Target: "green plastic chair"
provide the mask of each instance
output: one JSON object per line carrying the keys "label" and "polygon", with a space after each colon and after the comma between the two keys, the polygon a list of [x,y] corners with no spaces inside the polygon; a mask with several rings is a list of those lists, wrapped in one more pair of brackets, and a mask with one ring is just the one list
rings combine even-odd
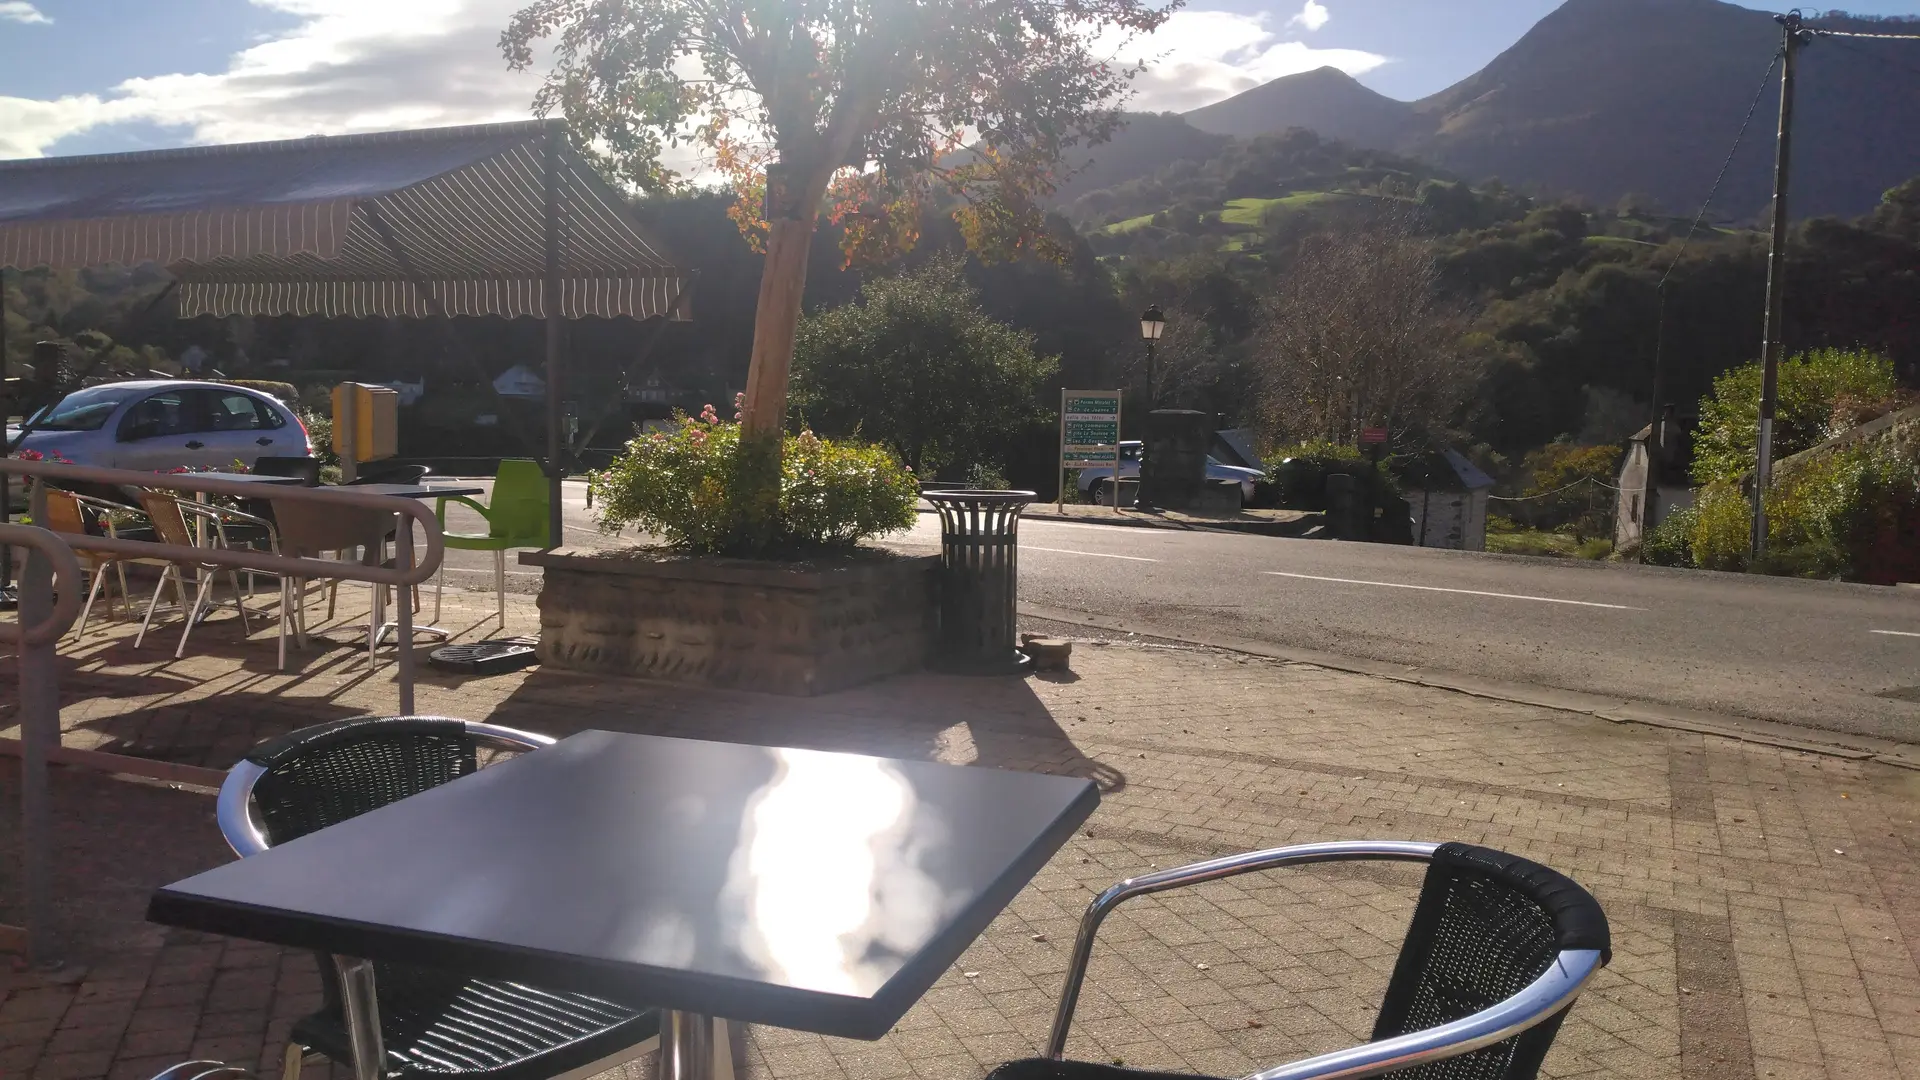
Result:
{"label": "green plastic chair", "polygon": [[[485,505],[464,496],[448,496],[437,499],[436,511],[446,549],[494,551],[496,591],[499,623],[505,627],[505,552],[514,549],[550,547],[548,483],[537,462],[525,459],[503,459],[498,467],[489,504]],[[446,530],[446,505],[457,502],[478,512],[488,523],[487,534],[454,533]],[[444,561],[436,579],[434,622],[439,620],[445,568]]]}

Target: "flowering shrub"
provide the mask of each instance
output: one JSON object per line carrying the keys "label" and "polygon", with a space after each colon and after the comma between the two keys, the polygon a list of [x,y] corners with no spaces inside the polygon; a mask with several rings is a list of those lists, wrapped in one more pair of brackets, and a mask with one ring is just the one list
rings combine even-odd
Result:
{"label": "flowering shrub", "polygon": [[56,450],[44,453],[40,451],[31,449],[21,449],[14,452],[9,456],[15,459],[29,461],[50,461],[54,463],[71,464],[75,463]]}
{"label": "flowering shrub", "polygon": [[[723,421],[709,404],[698,417],[677,416],[674,428],[633,438],[609,468],[589,477],[601,527],[610,530],[633,525],[666,538],[674,546],[707,553],[749,553],[758,546],[750,537],[746,488],[741,479],[739,423]],[[918,489],[910,470],[884,448],[821,439],[806,431],[785,438],[779,501],[779,530],[770,543],[778,549],[852,545],[865,538],[911,526]]]}

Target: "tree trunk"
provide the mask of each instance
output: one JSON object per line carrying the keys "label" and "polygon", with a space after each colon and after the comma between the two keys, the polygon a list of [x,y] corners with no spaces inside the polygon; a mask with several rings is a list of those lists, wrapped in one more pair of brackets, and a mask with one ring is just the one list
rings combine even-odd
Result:
{"label": "tree trunk", "polygon": [[781,218],[770,219],[763,273],[758,300],[743,420],[747,434],[760,435],[778,433],[783,427],[788,398],[789,379],[811,245],[817,220],[810,214],[803,219]]}

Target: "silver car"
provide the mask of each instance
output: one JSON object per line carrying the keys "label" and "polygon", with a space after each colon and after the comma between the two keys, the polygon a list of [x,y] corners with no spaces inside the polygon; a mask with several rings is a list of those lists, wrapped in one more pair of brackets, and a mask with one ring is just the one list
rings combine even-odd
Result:
{"label": "silver car", "polygon": [[[161,472],[182,468],[229,468],[237,461],[251,468],[261,456],[309,457],[313,451],[305,427],[285,404],[265,394],[227,384],[173,380],[146,380],[102,384],[77,390],[29,418],[32,429],[18,448],[61,457],[78,464]],[[20,426],[9,426],[9,440],[18,439]]]}
{"label": "silver car", "polygon": [[[1260,470],[1224,464],[1208,454],[1205,476],[1209,482],[1233,482],[1239,487],[1241,506],[1249,505],[1254,501],[1256,484],[1266,479],[1266,474]],[[1099,503],[1110,503],[1112,498],[1110,488],[1113,469],[1104,467],[1081,469],[1077,483],[1081,493]],[[1144,442],[1137,440],[1126,440],[1118,443],[1119,470],[1122,481],[1139,478],[1144,454]]]}

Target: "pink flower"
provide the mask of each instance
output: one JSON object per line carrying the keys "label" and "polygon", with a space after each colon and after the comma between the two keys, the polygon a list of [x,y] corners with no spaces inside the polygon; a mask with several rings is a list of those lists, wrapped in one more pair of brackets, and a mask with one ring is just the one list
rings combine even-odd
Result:
{"label": "pink flower", "polygon": [[29,449],[23,449],[16,452],[13,456],[17,459],[29,461],[40,461],[44,459],[44,455],[40,451]]}

